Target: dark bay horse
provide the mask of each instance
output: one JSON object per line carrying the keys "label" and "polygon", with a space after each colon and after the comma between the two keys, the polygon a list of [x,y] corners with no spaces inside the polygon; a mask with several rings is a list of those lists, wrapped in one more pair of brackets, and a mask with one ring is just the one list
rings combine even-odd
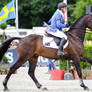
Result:
{"label": "dark bay horse", "polygon": [[81,17],[72,25],[67,33],[66,33],[68,37],[69,43],[68,47],[63,50],[67,53],[65,55],[61,56],[57,56],[57,49],[53,48],[44,47],[43,44],[43,36],[34,34],[27,36],[21,39],[17,49],[18,51],[18,59],[16,63],[12,66],[11,66],[9,71],[3,82],[4,90],[8,90],[7,83],[12,73],[21,66],[27,61],[29,61],[29,69],[28,73],[30,77],[31,77],[35,84],[36,84],[37,88],[42,88],[42,86],[38,81],[35,76],[34,72],[36,67],[38,56],[42,56],[47,58],[56,59],[60,59],[60,58],[64,59],[73,60],[75,66],[79,77],[80,82],[80,86],[84,88],[84,90],[88,90],[88,88],[84,83],[82,79],[82,73],[80,67],[80,61],[89,62],[91,64],[92,64],[92,60],[88,59],[88,58],[83,56],[83,46],[84,48],[83,43],[84,39],[86,30],[86,28],[92,29],[92,16],[91,14],[87,14]]}

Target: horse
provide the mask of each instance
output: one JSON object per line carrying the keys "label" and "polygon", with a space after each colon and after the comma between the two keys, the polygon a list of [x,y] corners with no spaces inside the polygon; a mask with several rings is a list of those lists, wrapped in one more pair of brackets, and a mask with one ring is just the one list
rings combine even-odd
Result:
{"label": "horse", "polygon": [[85,35],[86,29],[87,28],[89,28],[91,32],[92,26],[92,14],[85,14],[85,15],[81,17],[71,26],[69,30],[66,34],[68,38],[69,43],[67,47],[64,50],[66,53],[63,55],[58,56],[57,53],[57,51],[58,49],[46,47],[43,44],[43,37],[42,35],[32,34],[27,36],[23,38],[21,38],[20,42],[17,48],[18,54],[18,59],[16,63],[10,67],[10,69],[3,82],[4,89],[5,91],[8,90],[7,84],[9,79],[13,72],[17,70],[20,67],[27,61],[29,61],[29,68],[28,72],[29,76],[30,76],[37,87],[37,88],[41,89],[42,87],[42,85],[40,84],[35,76],[35,71],[38,57],[41,56],[48,58],[55,59],[55,60],[60,59],[67,60],[65,59],[69,60],[73,60],[75,67],[77,71],[79,77],[80,85],[84,90],[89,90],[89,89],[84,83],[82,79],[82,74],[80,66],[80,61],[89,62],[91,64],[92,64],[92,60],[91,60],[83,55],[84,51],[83,49],[84,47],[83,43]]}

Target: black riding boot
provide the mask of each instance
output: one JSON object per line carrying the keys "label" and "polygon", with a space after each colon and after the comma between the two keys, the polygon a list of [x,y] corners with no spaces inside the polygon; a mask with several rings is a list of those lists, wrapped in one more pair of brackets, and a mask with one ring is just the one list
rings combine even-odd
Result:
{"label": "black riding boot", "polygon": [[63,47],[67,41],[64,37],[63,37],[60,42],[59,48],[57,52],[57,55],[64,55],[64,52]]}

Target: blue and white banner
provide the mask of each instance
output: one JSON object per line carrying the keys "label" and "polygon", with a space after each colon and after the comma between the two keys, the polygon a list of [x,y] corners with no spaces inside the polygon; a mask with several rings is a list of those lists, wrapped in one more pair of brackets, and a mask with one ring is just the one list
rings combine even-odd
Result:
{"label": "blue and white banner", "polygon": [[10,49],[12,50],[8,50],[5,55],[7,58],[9,63],[15,63],[16,62],[18,58],[17,49]]}

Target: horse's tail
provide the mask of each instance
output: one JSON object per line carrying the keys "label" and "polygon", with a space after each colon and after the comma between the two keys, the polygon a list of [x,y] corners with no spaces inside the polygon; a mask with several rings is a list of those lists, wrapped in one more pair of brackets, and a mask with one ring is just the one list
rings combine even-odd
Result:
{"label": "horse's tail", "polygon": [[91,64],[92,66],[92,60],[86,57],[82,57],[81,59],[83,62],[87,62]]}
{"label": "horse's tail", "polygon": [[1,61],[5,53],[8,49],[11,42],[16,39],[22,39],[18,37],[13,37],[9,39],[4,42],[0,47],[0,61]]}

